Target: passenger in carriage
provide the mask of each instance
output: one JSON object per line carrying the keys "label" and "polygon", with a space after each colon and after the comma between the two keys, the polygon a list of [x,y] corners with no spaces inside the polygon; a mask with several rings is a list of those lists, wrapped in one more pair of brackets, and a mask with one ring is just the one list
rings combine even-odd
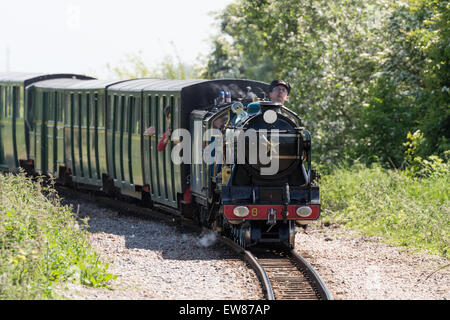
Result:
{"label": "passenger in carriage", "polygon": [[[163,151],[166,147],[167,145],[170,140],[171,132],[171,121],[170,106],[166,106],[164,109],[165,118],[166,122],[166,130],[163,135],[162,139],[159,142],[157,146],[157,150],[159,151]],[[145,130],[144,133],[145,135],[152,136],[155,134],[155,126],[151,126]]]}
{"label": "passenger in carriage", "polygon": [[170,107],[168,106],[166,106],[164,110],[165,117],[166,121],[166,130],[162,138],[159,142],[157,146],[157,150],[161,152],[162,151],[166,148],[167,145],[170,140],[171,132],[171,120]]}

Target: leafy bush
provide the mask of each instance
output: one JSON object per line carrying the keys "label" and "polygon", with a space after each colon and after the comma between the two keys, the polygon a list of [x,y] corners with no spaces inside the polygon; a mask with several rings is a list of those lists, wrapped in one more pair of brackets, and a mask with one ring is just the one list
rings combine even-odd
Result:
{"label": "leafy bush", "polygon": [[396,170],[384,170],[378,164],[370,168],[358,165],[348,168],[338,168],[332,173],[321,177],[321,195],[324,221],[330,221],[342,224],[344,226],[358,229],[369,235],[385,237],[392,244],[427,250],[433,253],[448,256],[450,225],[450,202],[449,198],[450,182],[448,171],[445,175],[434,175],[424,178],[415,178]]}
{"label": "leafy bush", "polygon": [[80,228],[70,207],[61,205],[58,195],[52,187],[42,186],[40,182],[34,182],[20,173],[16,175],[8,174],[0,176],[0,299],[49,299],[57,298],[52,290],[52,284],[59,281],[70,281],[86,285],[98,287],[107,287],[107,282],[116,277],[106,272],[108,266],[99,261],[99,257],[92,249],[87,240],[85,228],[86,221]]}
{"label": "leafy bush", "polygon": [[407,140],[403,145],[407,147],[405,159],[407,163],[405,170],[406,174],[412,177],[444,177],[450,175],[450,166],[448,162],[448,158],[450,155],[450,150],[444,151],[444,156],[446,157],[445,161],[434,154],[425,159],[423,159],[417,152],[424,143],[424,135],[418,130],[412,134],[408,131]]}

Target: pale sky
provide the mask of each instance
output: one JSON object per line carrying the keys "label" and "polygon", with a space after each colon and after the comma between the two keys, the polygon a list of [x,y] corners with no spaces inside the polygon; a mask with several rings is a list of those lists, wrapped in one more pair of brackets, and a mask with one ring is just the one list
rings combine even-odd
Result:
{"label": "pale sky", "polygon": [[210,51],[209,37],[219,32],[215,19],[207,13],[223,9],[234,0],[192,0],[188,1],[176,0],[17,0],[3,0],[0,7],[0,71],[59,73],[64,72],[89,74],[93,72],[100,74],[104,71],[107,63],[113,66],[119,65],[128,54],[141,52],[141,57],[148,66],[153,66],[165,56],[170,54],[175,58],[174,49],[184,63],[195,63],[200,54],[206,55]]}

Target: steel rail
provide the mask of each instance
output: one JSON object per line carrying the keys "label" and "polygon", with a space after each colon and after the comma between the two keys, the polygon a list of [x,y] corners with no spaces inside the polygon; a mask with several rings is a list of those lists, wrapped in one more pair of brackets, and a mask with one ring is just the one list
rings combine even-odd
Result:
{"label": "steel rail", "polygon": [[290,253],[292,257],[303,269],[305,273],[307,273],[313,283],[314,288],[317,289],[320,296],[322,300],[333,300],[333,296],[327,287],[325,283],[317,272],[308,261],[303,258],[300,254],[293,250],[291,250]]}
{"label": "steel rail", "polygon": [[260,281],[266,300],[275,300],[275,296],[273,290],[270,279],[265,270],[254,255],[250,251],[246,250],[236,243],[230,239],[222,236],[220,239],[222,242],[230,247],[239,254],[243,255],[244,258],[250,265],[256,273]]}
{"label": "steel rail", "polygon": [[333,300],[332,295],[315,269],[298,253],[284,245],[280,245],[271,247],[261,246],[255,246],[250,249],[261,267],[268,276],[273,293],[274,299],[305,300]]}

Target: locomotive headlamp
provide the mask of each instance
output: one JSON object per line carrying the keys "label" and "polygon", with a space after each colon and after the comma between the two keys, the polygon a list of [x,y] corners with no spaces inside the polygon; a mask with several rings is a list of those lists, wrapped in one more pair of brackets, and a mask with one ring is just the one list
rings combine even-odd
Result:
{"label": "locomotive headlamp", "polygon": [[277,119],[277,113],[273,110],[266,110],[268,111],[264,112],[263,117],[264,121],[269,124],[273,124]]}
{"label": "locomotive headlamp", "polygon": [[235,207],[233,211],[234,215],[238,216],[239,217],[246,217],[249,213],[249,209],[247,207],[243,206],[237,206],[239,207]]}
{"label": "locomotive headlamp", "polygon": [[312,209],[310,207],[306,206],[301,206],[303,207],[299,207],[296,211],[297,215],[301,217],[307,217],[311,215],[312,213]]}

